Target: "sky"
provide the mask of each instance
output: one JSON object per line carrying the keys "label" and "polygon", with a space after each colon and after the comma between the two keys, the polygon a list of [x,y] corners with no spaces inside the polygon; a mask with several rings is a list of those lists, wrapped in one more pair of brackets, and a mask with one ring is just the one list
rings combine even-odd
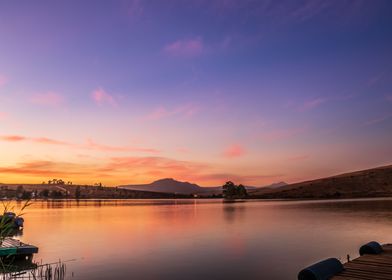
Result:
{"label": "sky", "polygon": [[258,187],[278,181],[295,182],[384,165],[392,163],[392,1],[332,0],[273,1],[269,0],[174,0],[38,1],[0,1],[0,183],[38,183],[56,178],[83,184],[103,183],[110,186],[135,183],[146,183],[166,177],[198,183],[203,186],[218,186],[229,180]]}

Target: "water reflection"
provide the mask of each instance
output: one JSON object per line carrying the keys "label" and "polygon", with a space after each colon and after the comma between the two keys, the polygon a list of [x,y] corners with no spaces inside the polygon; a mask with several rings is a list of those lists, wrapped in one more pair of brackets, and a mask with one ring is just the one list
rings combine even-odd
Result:
{"label": "water reflection", "polygon": [[77,262],[69,264],[69,269],[75,273],[73,279],[176,279],[180,278],[193,279],[293,279],[299,270],[312,262],[328,257],[339,257],[343,259],[348,254],[355,256],[360,245],[371,240],[378,240],[382,242],[392,242],[392,199],[374,200],[301,201],[248,201],[240,203],[223,203],[220,199],[212,200],[170,200],[157,200],[68,200],[36,201],[27,211],[22,241],[38,246],[39,252],[35,259],[50,262],[77,258]]}
{"label": "water reflection", "polygon": [[227,221],[225,222],[231,223],[235,222],[236,219],[239,219],[244,216],[244,211],[246,211],[246,206],[242,203],[233,204],[233,203],[228,204],[226,203],[222,203],[224,218]]}

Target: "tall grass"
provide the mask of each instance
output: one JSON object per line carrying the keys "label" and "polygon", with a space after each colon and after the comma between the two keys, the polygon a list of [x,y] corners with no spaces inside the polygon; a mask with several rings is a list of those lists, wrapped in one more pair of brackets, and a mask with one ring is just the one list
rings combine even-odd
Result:
{"label": "tall grass", "polygon": [[0,246],[2,245],[5,238],[9,236],[14,232],[15,228],[13,221],[9,219],[9,217],[5,214],[8,212],[14,212],[16,215],[16,217],[22,217],[25,213],[25,209],[31,205],[32,204],[30,200],[26,200],[23,204],[21,208],[15,213],[15,206],[13,206],[11,201],[2,201],[2,208],[3,206],[2,216],[0,220]]}
{"label": "tall grass", "polygon": [[66,264],[60,261],[59,262],[48,264],[35,265],[35,267],[33,268],[20,269],[19,267],[15,267],[16,270],[7,272],[1,274],[0,279],[3,280],[27,279],[36,280],[64,280],[66,275]]}

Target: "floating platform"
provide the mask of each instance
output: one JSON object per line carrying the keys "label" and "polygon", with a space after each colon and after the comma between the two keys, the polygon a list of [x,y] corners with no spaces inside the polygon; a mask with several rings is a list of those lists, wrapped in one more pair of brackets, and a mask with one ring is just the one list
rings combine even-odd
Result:
{"label": "floating platform", "polygon": [[344,270],[331,278],[331,280],[392,280],[392,244],[386,244],[382,246],[383,251],[378,254],[365,254],[355,259],[344,264]]}
{"label": "floating platform", "polygon": [[19,257],[23,258],[32,257],[33,254],[38,253],[38,247],[24,243],[16,239],[7,237],[8,238],[5,238],[0,246],[0,258],[16,257],[20,258]]}

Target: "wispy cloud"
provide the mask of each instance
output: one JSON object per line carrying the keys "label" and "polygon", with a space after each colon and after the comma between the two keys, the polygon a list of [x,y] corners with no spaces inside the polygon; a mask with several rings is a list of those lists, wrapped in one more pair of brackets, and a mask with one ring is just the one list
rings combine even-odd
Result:
{"label": "wispy cloud", "polygon": [[117,108],[118,104],[114,96],[110,94],[103,89],[102,88],[98,88],[92,92],[91,95],[92,100],[98,105],[101,106],[106,104]]}
{"label": "wispy cloud", "polygon": [[86,148],[96,150],[110,152],[134,152],[155,153],[159,153],[160,151],[156,149],[150,148],[145,148],[126,146],[116,146],[100,144],[95,142],[91,139],[87,139],[87,143],[85,146]]}
{"label": "wispy cloud", "polygon": [[183,39],[175,41],[166,45],[163,50],[168,54],[174,56],[179,56],[192,57],[197,56],[203,53],[204,49],[204,45],[203,41],[201,37],[196,37],[198,38],[188,39]]}
{"label": "wispy cloud", "polygon": [[[238,13],[238,11],[244,11],[237,16],[242,19],[242,23],[251,21],[255,18],[261,19],[264,29],[273,27],[284,26],[300,23],[311,20],[315,18],[330,18],[332,15],[337,23],[344,24],[354,21],[364,20],[363,15],[370,16],[369,10],[369,6],[372,7],[370,2],[361,0],[355,1],[332,0],[328,1],[318,0],[304,0],[300,1],[284,0],[278,1],[270,0],[258,1],[256,6],[254,0],[243,0],[239,1],[233,0],[206,0],[197,2],[204,3],[204,7],[215,16],[222,18],[234,18]],[[249,7],[253,8],[249,12]]]}
{"label": "wispy cloud", "polygon": [[296,156],[292,156],[288,158],[288,160],[293,161],[300,161],[305,160],[309,158],[309,155],[294,155]]}
{"label": "wispy cloud", "polygon": [[129,175],[131,173],[148,180],[152,180],[164,177],[172,177],[181,180],[199,183],[207,182],[217,184],[222,184],[226,181],[231,180],[242,183],[269,182],[283,176],[282,174],[253,174],[241,175],[229,173],[221,173],[217,172],[208,164],[196,162],[183,161],[164,157],[116,157],[110,159],[109,163],[108,163],[98,171],[109,174],[117,174],[124,172]]}
{"label": "wispy cloud", "polygon": [[388,114],[390,115],[385,115],[377,118],[371,119],[363,123],[364,126],[367,126],[377,124],[385,121],[389,119],[392,115]]}
{"label": "wispy cloud", "polygon": [[314,0],[310,1],[306,1],[301,5],[297,6],[299,7],[295,9],[290,13],[292,17],[297,19],[303,21],[310,19],[316,16],[327,9],[330,5],[330,1],[321,1]]}
{"label": "wispy cloud", "polygon": [[37,105],[43,106],[54,107],[58,107],[64,104],[65,100],[64,96],[58,93],[49,91],[51,92],[33,94],[29,99],[30,102]]}
{"label": "wispy cloud", "polygon": [[235,158],[243,156],[246,152],[244,147],[242,145],[238,144],[232,144],[225,149],[223,153],[223,156],[229,158]]}
{"label": "wispy cloud", "polygon": [[319,97],[314,99],[308,100],[301,105],[301,106],[297,109],[302,112],[310,110],[320,106],[322,104],[326,102],[327,100],[328,99]]}
{"label": "wispy cloud", "polygon": [[19,135],[0,135],[0,141],[11,142],[29,142],[38,144],[51,145],[59,145],[68,147],[72,148],[92,150],[100,151],[105,152],[137,152],[150,153],[155,154],[160,152],[159,150],[151,148],[147,148],[130,146],[117,146],[101,144],[97,143],[89,138],[85,144],[80,144],[63,141],[45,137],[30,137]]}
{"label": "wispy cloud", "polygon": [[[5,174],[18,175],[18,178],[34,178],[40,180],[46,180],[54,176],[61,177],[67,180],[72,180],[77,183],[83,182],[88,183],[93,183],[91,178],[100,178],[100,179],[126,183],[144,183],[165,177],[171,177],[180,180],[194,182],[204,184],[204,183],[218,185],[230,180],[240,183],[247,184],[259,184],[267,182],[275,181],[283,176],[282,174],[250,174],[242,175],[216,172],[210,165],[203,163],[184,161],[163,157],[114,157],[106,159],[102,159],[93,163],[72,163],[59,161],[45,160],[30,160],[22,162],[9,166],[0,166],[0,174]],[[82,157],[83,161],[87,158]]]}
{"label": "wispy cloud", "polygon": [[36,160],[19,163],[13,166],[0,166],[0,174],[17,174],[27,176],[39,177],[47,179],[50,176],[69,176],[87,174],[92,171],[85,166],[78,164],[59,162],[48,161]]}
{"label": "wispy cloud", "polygon": [[18,135],[2,135],[1,137],[0,135],[0,140],[10,142],[15,142],[28,141],[41,144],[58,145],[65,145],[69,146],[73,145],[67,142],[57,140],[44,137],[29,137]]}
{"label": "wispy cloud", "polygon": [[128,16],[134,19],[134,18],[138,18],[143,15],[144,9],[144,8],[141,2],[141,0],[129,0],[131,1],[127,1],[126,11]]}
{"label": "wispy cloud", "polygon": [[114,157],[97,171],[110,174],[128,174],[128,177],[133,174],[135,178],[140,177],[144,179],[151,180],[158,179],[162,177],[171,177],[183,179],[191,174],[199,174],[208,169],[208,165],[201,163],[183,161],[165,157]]}
{"label": "wispy cloud", "polygon": [[157,108],[152,112],[145,117],[146,120],[158,120],[174,116],[189,117],[190,117],[194,115],[198,112],[200,111],[200,107],[198,105],[192,104],[186,104],[171,109],[161,106]]}

